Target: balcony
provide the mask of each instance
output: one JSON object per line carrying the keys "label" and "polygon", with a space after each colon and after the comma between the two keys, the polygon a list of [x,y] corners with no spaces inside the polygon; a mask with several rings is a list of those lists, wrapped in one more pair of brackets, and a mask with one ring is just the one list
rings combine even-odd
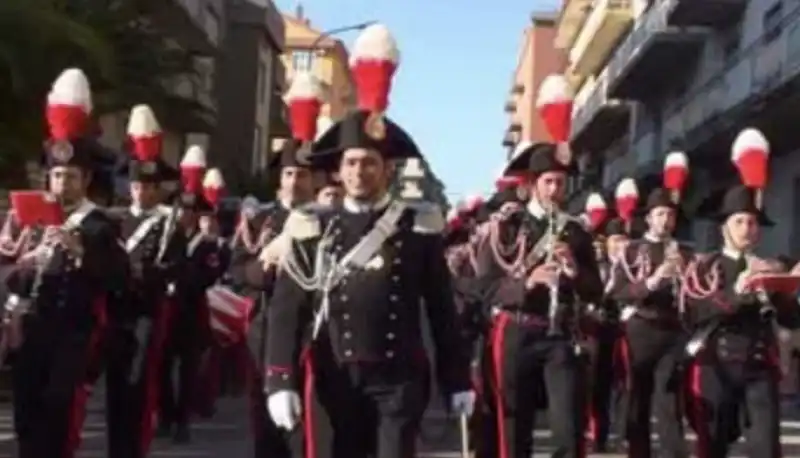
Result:
{"label": "balcony", "polygon": [[406,179],[420,179],[424,178],[425,174],[425,169],[421,162],[420,158],[413,158],[406,160],[404,164],[400,174],[401,178]]}
{"label": "balcony", "polygon": [[691,91],[669,108],[664,118],[662,150],[667,150],[676,144],[693,156],[691,160],[706,162],[711,166],[727,155],[734,136],[745,125],[751,125],[761,128],[770,140],[776,155],[800,147],[800,137],[794,134],[796,127],[792,124],[800,115],[800,16],[800,9],[795,9],[781,21],[779,35],[772,31],[759,38],[750,46],[744,49],[722,69],[708,78],[704,84]]}
{"label": "balcony", "polygon": [[[640,21],[617,49],[608,65],[609,77],[608,93],[611,98],[645,101],[661,94],[666,87],[681,76],[680,70],[687,71],[694,67],[690,64],[697,58],[708,33],[708,28],[678,27],[669,22],[670,13],[677,0],[665,0],[655,4],[642,16]],[[681,65],[674,64],[681,61]]]}
{"label": "balcony", "polygon": [[608,55],[615,49],[619,41],[629,29],[634,19],[631,0],[598,0],[585,22],[576,41],[570,51],[569,58],[571,65],[571,71],[579,74],[588,75],[596,74],[607,59]]}
{"label": "balcony", "polygon": [[517,134],[521,133],[522,129],[522,124],[518,121],[513,121],[511,125],[509,127],[509,132],[513,134]]}
{"label": "balcony", "polygon": [[524,94],[525,88],[524,84],[519,83],[515,83],[512,87],[511,93],[516,96]]}
{"label": "balcony", "polygon": [[513,134],[510,132],[506,132],[503,138],[502,142],[502,146],[505,148],[510,148],[514,147],[515,143]]}
{"label": "balcony", "polygon": [[575,106],[573,110],[572,131],[571,137],[574,148],[581,151],[585,150],[599,152],[604,150],[627,132],[630,118],[630,106],[628,102],[609,98],[607,94],[608,78],[608,73],[605,69],[596,79],[588,81],[575,98]]}
{"label": "balcony", "polygon": [[516,102],[512,100],[509,100],[505,103],[504,108],[504,112],[510,114],[515,113],[517,107]]}
{"label": "balcony", "polygon": [[677,0],[672,2],[673,6],[669,18],[670,23],[677,26],[700,26],[716,28],[723,28],[731,24],[740,18],[748,4],[748,0]]}
{"label": "balcony", "polygon": [[562,49],[568,49],[572,47],[589,15],[591,8],[592,0],[566,0],[563,5],[557,26],[555,43],[557,48]]}

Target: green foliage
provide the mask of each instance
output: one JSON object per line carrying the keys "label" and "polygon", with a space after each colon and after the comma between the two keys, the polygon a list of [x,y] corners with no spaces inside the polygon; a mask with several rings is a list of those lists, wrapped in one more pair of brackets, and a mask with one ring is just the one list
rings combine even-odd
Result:
{"label": "green foliage", "polygon": [[43,116],[46,95],[53,81],[64,68],[81,67],[87,74],[92,84],[96,115],[130,109],[134,104],[149,103],[165,126],[187,123],[189,119],[207,120],[209,115],[203,106],[190,99],[174,95],[169,88],[180,75],[194,76],[193,55],[173,43],[164,32],[155,27],[149,15],[158,13],[153,5],[164,5],[168,0],[1,0],[0,5],[0,127],[0,183],[18,185],[11,182],[24,177],[22,163],[38,154],[46,134]]}

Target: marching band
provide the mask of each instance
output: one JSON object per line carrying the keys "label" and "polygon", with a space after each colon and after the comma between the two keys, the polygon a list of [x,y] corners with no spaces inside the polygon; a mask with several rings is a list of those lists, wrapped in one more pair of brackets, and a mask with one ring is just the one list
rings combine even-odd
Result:
{"label": "marching band", "polygon": [[[800,329],[800,266],[754,255],[761,227],[773,224],[763,207],[770,144],[758,130],[744,129],[731,149],[742,184],[712,195],[693,216],[682,202],[690,171],[687,155],[673,152],[665,159],[662,185],[641,200],[635,180],[623,179],[610,199],[600,193],[589,194],[581,216],[564,211],[567,179],[577,171],[568,142],[571,101],[564,78],[553,75],[543,83],[536,105],[554,141],[520,145],[497,181],[494,196],[468,198],[446,217],[436,205],[394,197],[391,187],[397,161],[423,156],[408,132],[387,117],[392,79],[399,63],[398,45],[384,25],[371,25],[355,42],[352,63],[359,107],[323,132],[316,132],[324,91],[311,74],[297,73],[286,96],[293,134],[272,162],[280,177],[276,201],[266,204],[243,198],[233,235],[222,237],[220,211],[226,184],[218,169],[209,168],[202,148],[192,145],[176,169],[161,158],[162,134],[154,111],[142,104],[131,110],[124,168],[130,184],[130,207],[105,209],[91,200],[112,161],[89,135],[93,96],[83,71],[69,68],[55,82],[47,99],[46,190],[11,191],[11,209],[0,231],[0,270],[6,291],[0,357],[12,365],[16,438],[19,458],[75,457],[79,447],[86,402],[102,376],[105,381],[108,457],[147,457],[154,437],[171,437],[177,444],[191,441],[191,417],[213,415],[224,372],[237,372],[246,387],[251,409],[255,457],[407,458],[414,456],[433,380],[446,401],[445,409],[460,421],[462,455],[483,458],[528,458],[534,450],[537,412],[547,410],[555,458],[583,458],[589,453],[623,453],[632,458],[725,458],[732,443],[744,437],[751,458],[780,458],[778,328]],[[718,223],[722,244],[708,253],[676,238],[676,227],[689,216]],[[422,317],[429,322],[434,345],[433,365],[423,342]],[[688,445],[685,424],[697,435],[695,450]],[[659,435],[657,449],[651,439],[651,425]]]}

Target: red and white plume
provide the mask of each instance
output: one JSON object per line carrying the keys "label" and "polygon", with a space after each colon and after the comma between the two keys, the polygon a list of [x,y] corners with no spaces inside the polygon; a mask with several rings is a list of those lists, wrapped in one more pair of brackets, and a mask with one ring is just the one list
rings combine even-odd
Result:
{"label": "red and white plume", "polygon": [[634,179],[626,178],[621,181],[617,187],[615,193],[615,202],[617,213],[621,219],[629,223],[632,221],[635,212],[638,205],[639,197],[639,189]]}
{"label": "red and white plume", "polygon": [[768,166],[770,151],[770,146],[766,138],[759,130],[752,128],[747,128],[738,135],[732,146],[732,161],[738,170],[741,179],[744,185],[750,188],[757,189],[763,189],[766,187],[768,178]]}
{"label": "red and white plume", "polygon": [[483,197],[479,195],[472,195],[465,199],[463,211],[467,212],[471,212],[477,210],[484,202]]}
{"label": "red and white plume", "polygon": [[207,163],[205,151],[200,146],[192,145],[187,150],[180,164],[181,181],[184,191],[197,194],[202,190],[204,175],[207,167]]}
{"label": "red and white plume", "polygon": [[317,118],[316,129],[317,133],[316,135],[316,139],[320,138],[323,135],[334,125],[333,121],[330,117],[326,116],[321,116]]}
{"label": "red and white plume", "polygon": [[568,81],[563,75],[549,75],[544,80],[540,86],[536,102],[536,106],[543,121],[548,131],[556,143],[564,143],[568,141],[571,129],[572,113],[574,98]]}
{"label": "red and white plume", "polygon": [[461,217],[457,208],[452,208],[447,214],[447,224],[448,228],[452,230],[458,228],[461,224]]}
{"label": "red and white plume", "polygon": [[131,142],[133,156],[139,161],[143,162],[154,161],[159,158],[161,152],[162,142],[162,130],[151,108],[147,105],[136,105],[131,111],[127,128],[127,134]]}
{"label": "red and white plume", "polygon": [[225,189],[225,183],[221,173],[217,168],[212,168],[207,171],[202,183],[204,198],[216,208]]}
{"label": "red and white plume", "polygon": [[385,112],[388,106],[392,80],[400,61],[400,55],[396,41],[386,26],[382,24],[367,26],[354,43],[350,60],[351,71],[355,81],[359,109],[373,112]]}
{"label": "red and white plume", "polygon": [[608,208],[606,203],[602,196],[598,193],[593,193],[588,196],[585,206],[585,211],[590,229],[595,230],[599,229],[605,222],[608,216]]}
{"label": "red and white plume", "polygon": [[689,175],[689,164],[687,155],[683,152],[671,152],[666,156],[664,165],[663,176],[663,187],[668,190],[673,197],[673,201],[677,203],[686,185]]}
{"label": "red and white plume", "polygon": [[57,141],[65,141],[79,137],[86,133],[93,108],[92,96],[89,82],[83,71],[77,68],[71,68],[62,72],[53,84],[47,99],[46,116],[51,138]]}
{"label": "red and white plume", "polygon": [[295,73],[290,87],[284,97],[288,109],[293,137],[297,140],[308,142],[314,141],[317,130],[317,122],[324,100],[324,91],[320,82],[312,73],[306,71]]}

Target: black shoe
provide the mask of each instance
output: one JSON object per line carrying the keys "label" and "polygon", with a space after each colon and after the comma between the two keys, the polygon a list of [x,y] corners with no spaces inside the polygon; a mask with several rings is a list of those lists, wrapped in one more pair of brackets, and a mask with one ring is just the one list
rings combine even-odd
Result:
{"label": "black shoe", "polygon": [[165,438],[169,437],[172,433],[172,425],[168,423],[162,423],[164,422],[158,424],[158,426],[156,430],[156,437],[161,438]]}
{"label": "black shoe", "polygon": [[186,444],[190,442],[191,438],[190,431],[188,425],[178,425],[176,429],[175,433],[173,437],[173,442],[177,444]]}

